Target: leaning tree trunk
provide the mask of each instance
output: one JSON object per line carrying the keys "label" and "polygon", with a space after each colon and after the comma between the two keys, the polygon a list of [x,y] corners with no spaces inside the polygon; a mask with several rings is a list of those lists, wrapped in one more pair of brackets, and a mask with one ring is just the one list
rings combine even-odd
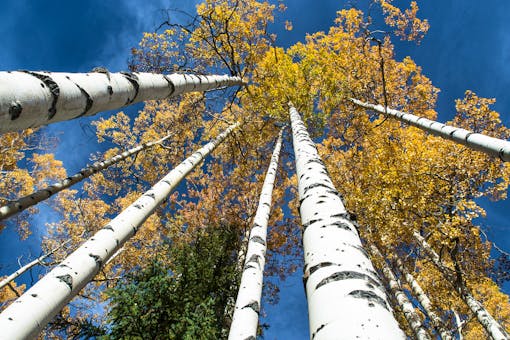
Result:
{"label": "leaning tree trunk", "polygon": [[237,340],[255,339],[257,334],[258,320],[260,310],[265,260],[267,227],[269,220],[273,189],[282,142],[282,137],[284,128],[282,128],[273,152],[270,164],[263,185],[256,214],[254,218],[253,225],[250,233],[247,252],[237,298],[232,322],[229,335],[230,340],[239,339]]}
{"label": "leaning tree trunk", "polygon": [[444,328],[443,323],[441,319],[435,312],[431,302],[429,298],[415,279],[404,266],[401,260],[397,258],[396,260],[397,266],[399,270],[402,274],[408,284],[411,288],[413,294],[423,308],[427,316],[431,322],[434,328],[443,340],[452,340],[453,338],[452,334]]}
{"label": "leaning tree trunk", "polygon": [[122,161],[129,157],[137,154],[143,150],[159,144],[167,139],[172,135],[168,135],[160,140],[143,144],[123,152],[113,157],[103,161],[97,162],[90,166],[82,169],[78,173],[50,186],[49,186],[13,201],[4,206],[0,206],[0,220],[5,219],[22,211],[40,202],[65,189],[66,189],[88,177],[105,169],[112,165]]}
{"label": "leaning tree trunk", "polygon": [[382,285],[362,244],[356,227],[343,204],[341,196],[335,188],[319,155],[296,109],[289,102],[300,203],[300,210],[303,232],[303,241],[305,265],[304,270],[304,279],[308,304],[310,328],[310,337],[315,340],[324,339],[334,339],[340,337],[347,339],[364,338],[378,338],[384,334],[385,339],[404,339],[404,335],[393,315]]}
{"label": "leaning tree trunk", "polygon": [[382,272],[388,284],[391,293],[392,293],[401,309],[408,324],[418,340],[429,340],[431,338],[423,326],[420,318],[416,312],[413,305],[401,287],[391,268],[387,264],[384,257],[376,246],[372,244],[370,248],[372,254],[382,259]]}
{"label": "leaning tree trunk", "polygon": [[220,143],[240,124],[232,125],[215,139],[198,150],[175,168],[149,190],[100,230],[55,268],[45,276],[0,314],[0,322],[1,336],[7,339],[21,339],[35,337],[56,314],[95,276],[109,259],[119,249],[133,236],[141,225],[156,209],[188,174]]}
{"label": "leaning tree trunk", "polygon": [[372,110],[384,115],[394,117],[400,121],[411,125],[443,138],[457,142],[468,147],[488,154],[499,158],[505,162],[510,161],[510,142],[505,140],[499,139],[476,133],[460,128],[450,126],[422,117],[420,117],[407,113],[377,105],[366,103],[351,97],[350,101],[361,107]]}
{"label": "leaning tree trunk", "polygon": [[168,75],[145,73],[110,73],[106,70],[100,68],[88,73],[64,73],[24,71],[6,72],[0,72],[0,133],[24,129],[95,114],[99,112],[116,109],[142,101],[163,99],[187,92],[200,92],[226,86],[243,85],[241,78],[222,75],[214,75],[206,76],[190,74],[172,74]]}
{"label": "leaning tree trunk", "polygon": [[460,287],[454,284],[455,281],[445,265],[441,263],[439,256],[426,241],[421,235],[416,232],[413,235],[418,242],[422,249],[426,252],[428,256],[440,271],[446,280],[452,284],[462,299],[466,304],[492,339],[496,340],[509,339],[509,335],[505,330],[490,314],[479,301],[478,301],[472,296],[467,287]]}

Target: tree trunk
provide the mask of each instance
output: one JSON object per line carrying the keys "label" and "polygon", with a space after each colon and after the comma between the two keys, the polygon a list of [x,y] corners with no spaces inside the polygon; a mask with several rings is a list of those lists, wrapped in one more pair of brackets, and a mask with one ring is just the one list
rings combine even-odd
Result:
{"label": "tree trunk", "polygon": [[483,306],[483,305],[472,296],[467,287],[459,287],[459,285],[455,283],[456,281],[449,272],[447,267],[441,263],[439,256],[426,241],[422,236],[415,232],[413,235],[421,247],[440,271],[446,280],[452,284],[459,295],[469,308],[492,339],[496,340],[509,339],[509,335],[505,330],[490,314]]}
{"label": "tree trunk", "polygon": [[256,214],[254,218],[253,225],[250,233],[247,252],[237,298],[232,322],[229,335],[230,340],[238,340],[255,339],[257,335],[258,319],[260,310],[263,281],[263,276],[265,261],[267,226],[269,220],[273,188],[277,170],[282,141],[282,137],[284,128],[282,128],[273,152],[271,160],[262,189]]}
{"label": "tree trunk", "polygon": [[405,339],[404,335],[393,315],[382,285],[362,245],[355,225],[343,205],[341,196],[335,188],[319,155],[296,109],[289,102],[300,203],[300,210],[303,232],[304,262],[304,281],[308,303],[310,330],[310,337],[316,340],[342,337],[346,339],[365,338],[377,338],[384,334],[385,339]]}
{"label": "tree trunk", "polygon": [[49,252],[43,255],[23,266],[7,277],[1,281],[0,282],[0,289],[7,285],[21,275],[33,267],[40,264],[44,264],[41,262],[50,256],[71,241],[69,240],[60,245]]}
{"label": "tree trunk", "polygon": [[419,302],[425,311],[426,314],[435,329],[440,336],[444,340],[452,340],[453,338],[452,334],[444,328],[443,323],[440,317],[435,313],[430,300],[426,294],[418,283],[415,279],[405,268],[401,260],[397,258],[396,262],[400,272],[402,273],[404,278],[411,288],[413,294]]}
{"label": "tree trunk", "polygon": [[413,305],[407,297],[405,293],[400,286],[400,285],[391,269],[386,263],[385,257],[381,253],[375,245],[371,245],[370,247],[372,254],[381,258],[383,262],[382,272],[388,283],[391,292],[395,298],[403,313],[411,329],[418,340],[429,340],[431,338],[424,328],[420,318],[416,312]]}
{"label": "tree trunk", "polygon": [[207,76],[187,74],[172,74],[168,75],[145,73],[110,73],[103,68],[89,73],[68,73],[24,71],[0,72],[0,133],[24,129],[95,114],[102,111],[113,110],[142,101],[163,99],[187,92],[195,91],[200,92],[226,86],[243,85],[241,78],[222,75],[215,75]]}
{"label": "tree trunk", "polygon": [[90,166],[82,169],[78,173],[63,180],[62,181],[32,193],[8,204],[0,207],[0,220],[5,219],[26,209],[79,182],[107,168],[112,165],[122,161],[129,157],[137,154],[141,151],[161,143],[170,137],[170,134],[160,140],[143,144],[123,152],[113,157],[103,161],[97,162]]}
{"label": "tree trunk", "polygon": [[23,295],[0,314],[0,327],[3,337],[7,339],[31,338],[37,335],[60,309],[64,307],[98,272],[111,256],[115,254],[136,232],[141,225],[156,209],[191,171],[221,142],[240,124],[232,125],[215,139],[201,148],[180,164],[103,228],[27,291]]}
{"label": "tree trunk", "polygon": [[400,121],[411,125],[438,136],[458,143],[468,147],[488,154],[492,156],[497,157],[506,162],[510,161],[510,142],[504,140],[491,137],[482,134],[476,133],[460,128],[449,126],[423,117],[419,117],[411,114],[388,108],[385,109],[382,105],[367,104],[351,97],[350,101],[357,105],[366,109],[373,110],[384,115],[394,117]]}

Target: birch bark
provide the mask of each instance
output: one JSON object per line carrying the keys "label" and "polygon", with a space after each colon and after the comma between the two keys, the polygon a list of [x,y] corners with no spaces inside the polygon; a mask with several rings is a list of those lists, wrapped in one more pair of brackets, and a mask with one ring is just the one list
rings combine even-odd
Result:
{"label": "birch bark", "polygon": [[265,262],[267,227],[269,219],[272,199],[272,195],[282,142],[282,137],[284,129],[283,127],[279,134],[266,175],[260,196],[259,203],[250,233],[247,251],[245,259],[243,271],[229,335],[228,339],[233,340],[237,340],[256,339],[261,300],[263,281],[263,275]]}
{"label": "birch bark", "polygon": [[156,209],[188,174],[220,143],[240,124],[236,123],[232,125],[217,137],[194,153],[180,164],[103,228],[45,276],[0,314],[0,328],[2,332],[0,336],[6,339],[23,339],[35,337],[56,314],[94,277],[105,263],[123,246],[125,242],[133,236],[141,225]]}
{"label": "birch bark", "polygon": [[66,189],[88,177],[105,169],[112,165],[122,161],[129,157],[137,154],[143,150],[159,144],[168,139],[172,135],[168,135],[160,140],[143,144],[123,152],[113,157],[103,161],[97,162],[90,166],[82,169],[78,173],[63,180],[62,181],[32,193],[8,204],[0,207],[0,220],[5,219],[22,211],[40,202],[65,189]]}
{"label": "birch bark", "polygon": [[509,339],[509,335],[505,330],[492,316],[483,306],[482,304],[473,297],[466,287],[459,287],[453,283],[457,280],[452,279],[452,276],[441,262],[439,256],[421,235],[415,232],[413,235],[421,247],[440,271],[446,280],[452,283],[461,298],[466,304],[487,332],[491,339],[496,340]]}
{"label": "birch bark", "polygon": [[350,101],[359,106],[368,109],[373,110],[381,114],[393,117],[400,121],[414,126],[437,136],[459,143],[475,150],[480,151],[499,158],[506,162],[510,161],[510,142],[505,140],[498,139],[481,134],[472,132],[464,129],[450,126],[423,117],[419,117],[414,115],[389,108],[385,108],[381,105],[376,105],[367,103],[351,98]]}
{"label": "birch bark", "polygon": [[145,73],[110,73],[106,70],[88,73],[67,73],[26,71],[0,72],[0,133],[24,129],[96,114],[98,112],[116,109],[142,101],[163,99],[187,92],[202,92],[226,86],[243,85],[241,78],[222,75],[213,75],[207,76],[188,74],[172,74],[168,75]]}
{"label": "birch bark", "polygon": [[452,340],[453,338],[452,334],[447,330],[444,327],[440,317],[435,313],[430,300],[419,284],[415,279],[404,266],[401,260],[397,258],[396,262],[400,272],[402,273],[405,280],[409,285],[414,295],[424,309],[427,316],[431,322],[433,326],[442,339],[447,340]]}
{"label": "birch bark", "polygon": [[308,306],[311,339],[354,339],[358,338],[369,339],[405,339],[404,335],[393,315],[382,285],[362,245],[356,227],[345,208],[341,196],[335,188],[319,155],[296,109],[289,102],[300,204],[300,212],[303,230],[303,242],[305,262],[304,277]]}
{"label": "birch bark", "polygon": [[391,292],[395,298],[401,309],[404,314],[404,316],[413,332],[418,340],[429,340],[431,338],[425,330],[418,314],[416,313],[413,305],[404,292],[390,267],[386,263],[384,257],[375,245],[371,245],[370,248],[372,253],[382,259],[383,263],[382,273],[387,281]]}

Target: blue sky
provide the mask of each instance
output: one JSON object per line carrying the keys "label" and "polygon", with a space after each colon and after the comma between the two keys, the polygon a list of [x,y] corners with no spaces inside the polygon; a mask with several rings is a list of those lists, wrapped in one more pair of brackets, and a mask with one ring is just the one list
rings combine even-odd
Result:
{"label": "blue sky", "polygon": [[[0,70],[13,70],[22,69],[79,72],[88,71],[97,66],[104,66],[113,71],[125,70],[131,47],[136,45],[143,31],[153,30],[160,21],[162,8],[190,9],[197,1],[190,0],[118,1],[89,0],[85,1],[55,0],[51,1],[1,0],[0,6]],[[510,124],[510,97],[507,92],[510,87],[510,20],[506,19],[510,11],[510,3],[502,0],[491,0],[484,2],[466,0],[464,1],[421,1],[421,16],[428,18],[432,27],[420,46],[398,42],[396,48],[398,60],[409,54],[423,68],[424,72],[440,90],[438,110],[442,121],[449,119],[454,111],[454,99],[462,97],[466,89],[474,90],[478,95],[497,98],[495,109],[501,113],[504,122]],[[299,268],[297,273],[282,284],[280,304],[266,309],[271,327],[266,333],[266,339],[308,339],[306,304],[302,289],[301,273]],[[294,28],[291,32],[284,31],[281,26],[275,26],[281,45],[288,46],[304,38],[305,34],[327,29],[332,23],[336,13],[348,1],[318,0],[288,0],[285,18],[292,20]],[[71,174],[86,164],[89,154],[98,150],[91,132],[84,128],[90,119],[55,124],[45,129],[45,133],[58,135],[63,143],[55,152]],[[41,234],[36,232],[29,242],[19,243],[9,230],[0,233],[0,273],[11,272],[16,266],[14,259],[22,254],[37,253],[36,245]],[[505,249],[510,251],[510,239],[505,232],[509,228],[506,214],[510,209],[510,202],[484,202],[483,206],[488,210],[488,218],[480,222],[487,227],[489,236]],[[34,222],[34,230],[42,225],[46,218],[41,215]]]}

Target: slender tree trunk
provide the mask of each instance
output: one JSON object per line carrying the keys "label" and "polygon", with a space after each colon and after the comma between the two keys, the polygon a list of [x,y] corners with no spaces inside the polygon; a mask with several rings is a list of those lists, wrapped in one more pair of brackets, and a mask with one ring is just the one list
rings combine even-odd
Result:
{"label": "slender tree trunk", "polygon": [[256,214],[254,218],[253,225],[250,233],[247,252],[245,261],[234,313],[229,335],[229,340],[237,340],[256,339],[263,283],[263,275],[265,262],[266,246],[267,227],[270,215],[273,188],[277,170],[282,141],[282,137],[284,128],[282,128],[278,137],[266,175],[262,189]]}
{"label": "slender tree trunk", "polygon": [[462,287],[455,283],[456,281],[449,272],[447,267],[441,263],[439,256],[426,241],[422,236],[415,232],[413,235],[418,242],[422,249],[426,252],[428,256],[440,271],[446,280],[452,284],[461,298],[466,304],[492,339],[496,340],[509,339],[509,335],[505,330],[490,314],[483,306],[483,305],[472,296],[467,287]]}
{"label": "slender tree trunk", "polygon": [[168,196],[187,175],[237,127],[239,123],[232,125],[215,139],[204,146],[194,153],[170,172],[161,180],[105,226],[32,287],[0,314],[0,328],[5,339],[21,339],[35,337],[56,314],[94,277],[111,256],[131,238],[142,224]]}
{"label": "slender tree trunk", "polygon": [[510,161],[510,142],[504,140],[491,137],[482,134],[476,133],[460,128],[449,126],[423,117],[419,117],[411,114],[388,108],[385,109],[382,105],[376,105],[367,103],[351,98],[351,102],[361,107],[378,112],[378,113],[393,117],[403,122],[419,128],[430,133],[466,146],[475,150],[477,150],[499,158],[506,162]]}
{"label": "slender tree trunk", "polygon": [[35,266],[40,264],[44,264],[41,262],[50,256],[71,241],[68,240],[60,245],[49,252],[43,255],[23,266],[7,277],[1,281],[0,282],[0,289],[7,285],[21,275]]}
{"label": "slender tree trunk", "polygon": [[303,230],[304,262],[304,281],[307,295],[311,338],[316,340],[342,338],[346,339],[365,338],[377,338],[384,334],[384,339],[401,339],[406,338],[393,315],[382,285],[362,244],[355,226],[342,202],[341,196],[335,188],[319,155],[296,109],[289,102],[300,203],[300,212]]}
{"label": "slender tree trunk", "polygon": [[391,292],[394,296],[404,315],[404,316],[413,332],[418,340],[427,340],[431,338],[424,328],[420,318],[416,312],[413,305],[404,292],[390,267],[386,263],[385,258],[374,244],[370,246],[372,254],[381,258],[383,262],[382,272],[388,283]]}
{"label": "slender tree trunk", "polygon": [[243,85],[241,78],[222,75],[215,75],[207,76],[187,74],[172,74],[168,75],[145,73],[110,73],[104,69],[97,69],[90,73],[64,73],[23,71],[5,72],[0,72],[0,133],[19,130],[95,114],[102,111],[113,110],[142,101],[163,99],[187,92],[200,92],[226,86]]}
{"label": "slender tree trunk", "polygon": [[82,169],[78,173],[63,180],[62,181],[32,193],[8,204],[0,207],[0,220],[5,219],[22,211],[42,201],[63,190],[68,188],[77,183],[107,168],[112,165],[120,162],[131,156],[138,154],[141,151],[161,143],[170,137],[172,135],[168,135],[160,140],[143,144],[123,152],[113,157],[103,161],[97,162],[90,166]]}
{"label": "slender tree trunk", "polygon": [[400,272],[402,273],[404,278],[411,288],[413,294],[419,302],[425,311],[426,314],[435,329],[440,336],[444,340],[453,340],[453,335],[449,331],[444,328],[443,323],[441,319],[434,311],[431,301],[418,283],[412,275],[405,268],[401,260],[397,258],[396,262]]}
{"label": "slender tree trunk", "polygon": [[456,310],[452,310],[453,314],[454,314],[454,318],[456,326],[456,330],[458,335],[458,340],[463,340],[462,330],[463,326],[463,322],[460,317]]}

